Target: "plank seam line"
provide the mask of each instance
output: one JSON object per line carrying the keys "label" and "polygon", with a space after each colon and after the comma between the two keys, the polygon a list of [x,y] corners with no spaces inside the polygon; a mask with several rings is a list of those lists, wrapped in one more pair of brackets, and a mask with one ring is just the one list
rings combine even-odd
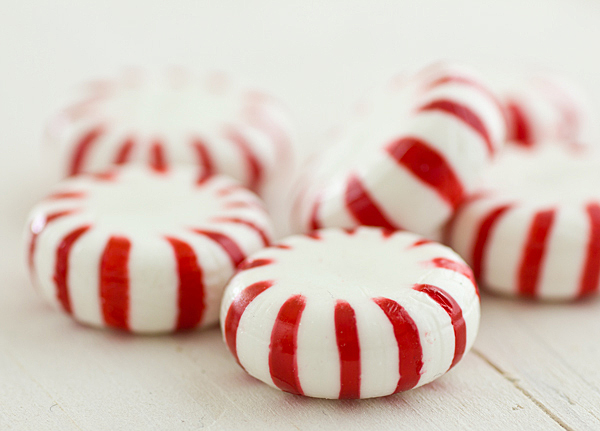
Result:
{"label": "plank seam line", "polygon": [[536,398],[527,390],[521,386],[516,378],[512,377],[481,352],[474,348],[471,349],[472,354],[473,353],[485,362],[496,371],[526,397],[530,400],[547,415],[565,430],[570,431],[576,431],[565,423],[546,406],[541,401]]}
{"label": "plank seam line", "polygon": [[76,428],[82,431],[83,430],[75,421],[58,402],[52,395],[41,383],[36,380],[33,376],[25,367],[10,351],[6,350],[7,355],[12,359],[19,368],[21,368],[24,373],[38,386],[48,395],[51,400],[55,403],[50,409],[55,405],[59,407],[70,421],[71,421]]}

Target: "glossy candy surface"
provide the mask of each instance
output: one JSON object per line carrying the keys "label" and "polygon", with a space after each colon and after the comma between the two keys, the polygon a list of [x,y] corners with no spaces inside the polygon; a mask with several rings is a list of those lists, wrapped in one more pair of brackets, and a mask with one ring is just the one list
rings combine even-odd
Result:
{"label": "glossy candy surface", "polygon": [[449,226],[448,242],[471,266],[482,287],[506,295],[552,300],[568,300],[596,294],[600,275],[600,193],[597,188],[600,183],[600,159],[596,153],[576,153],[558,146],[543,146],[535,149],[507,148],[492,169],[487,173],[484,184],[479,191],[460,208]]}
{"label": "glossy candy surface", "polygon": [[79,321],[94,326],[115,328],[141,333],[154,333],[196,328],[216,323],[223,288],[237,266],[248,254],[268,245],[272,236],[272,227],[259,199],[232,179],[222,176],[206,178],[195,169],[182,168],[165,171],[133,166],[112,173],[99,175],[82,175],[62,181],[49,196],[37,205],[30,213],[26,238],[29,265],[34,285],[49,302]]}
{"label": "glossy candy surface", "polygon": [[473,344],[479,325],[479,297],[470,268],[450,249],[411,233],[393,232],[378,228],[360,227],[354,230],[326,229],[307,235],[293,236],[251,255],[242,265],[226,288],[221,310],[221,324],[226,344],[241,366],[252,376],[286,392],[324,398],[368,398],[388,395],[423,385],[437,378],[456,365]]}
{"label": "glossy candy surface", "polygon": [[331,146],[317,156],[304,168],[292,217],[297,230],[303,232],[324,227],[351,227],[359,225],[379,226],[390,229],[402,228],[433,238],[462,200],[476,184],[482,171],[505,140],[505,125],[501,105],[476,74],[463,67],[447,64],[436,64],[411,77],[396,80],[363,104],[355,116],[333,141]]}

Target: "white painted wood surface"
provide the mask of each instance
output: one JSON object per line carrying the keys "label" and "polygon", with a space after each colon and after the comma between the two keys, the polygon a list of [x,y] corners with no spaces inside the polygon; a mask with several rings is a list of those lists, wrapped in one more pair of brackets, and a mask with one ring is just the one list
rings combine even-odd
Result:
{"label": "white painted wood surface", "polygon": [[[0,221],[0,276],[0,410],[0,429],[98,430],[201,429],[357,429],[455,430],[478,429],[501,430],[600,430],[600,301],[595,300],[567,305],[538,304],[483,295],[481,330],[474,348],[455,369],[430,385],[392,397],[361,401],[334,401],[307,399],[279,392],[247,376],[227,352],[218,329],[172,336],[142,337],[84,327],[46,305],[35,293],[27,278],[22,251],[21,233],[24,216],[31,200],[42,194],[47,182],[44,175],[30,167],[27,181],[5,184],[2,190],[5,204]],[[8,173],[16,169],[6,166]]]}
{"label": "white painted wood surface", "polygon": [[[86,328],[51,309],[35,296],[12,250],[15,238],[3,247],[3,278],[12,288],[4,291],[0,317],[0,405],[0,429],[100,429],[104,430],[159,429],[356,429],[422,429],[559,430],[569,419],[558,413],[569,409],[568,392],[561,404],[546,388],[550,383],[534,380],[530,387],[519,384],[526,377],[499,371],[500,367],[508,367],[500,354],[486,353],[471,353],[451,372],[430,385],[400,395],[379,399],[359,401],[333,401],[309,399],[281,393],[247,376],[226,351],[218,329],[173,336],[141,337]],[[577,402],[577,390],[586,387],[574,383],[571,396]],[[589,416],[572,424],[595,424]],[[532,335],[523,332],[520,336],[524,345]],[[517,363],[528,363],[529,359],[524,354]],[[484,318],[484,328],[494,323]],[[502,336],[513,338],[508,330]],[[497,302],[487,299],[491,306]]]}
{"label": "white painted wood surface", "polygon": [[72,85],[87,79],[115,74],[124,65],[159,66],[177,64],[197,69],[224,68],[277,94],[286,101],[298,120],[300,141],[307,153],[367,87],[401,69],[417,67],[437,58],[456,58],[489,66],[518,64],[522,60],[554,68],[577,79],[596,100],[600,100],[599,61],[592,48],[600,39],[600,3],[581,0],[510,0],[486,3],[476,0],[403,2],[347,0],[288,2],[270,0],[209,2],[200,0],[106,0],[100,3],[71,0],[0,1],[0,430],[130,430],[243,429],[546,430],[600,430],[600,300],[566,305],[540,305],[483,295],[481,331],[474,348],[454,370],[428,386],[392,397],[362,401],[312,400],[281,393],[247,377],[227,353],[217,329],[175,336],[137,337],[85,328],[47,307],[36,295],[26,277],[20,237],[26,212],[51,183],[38,145],[45,119]]}

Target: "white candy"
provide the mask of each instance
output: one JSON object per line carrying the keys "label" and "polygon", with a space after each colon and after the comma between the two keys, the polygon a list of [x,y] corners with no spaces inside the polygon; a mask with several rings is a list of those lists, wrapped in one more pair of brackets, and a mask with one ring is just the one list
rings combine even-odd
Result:
{"label": "white candy", "polygon": [[292,236],[273,246],[257,252],[244,261],[226,288],[221,309],[221,324],[225,340],[231,352],[248,373],[267,384],[287,392],[322,398],[365,398],[383,396],[423,385],[441,376],[457,363],[473,344],[478,328],[480,312],[478,293],[469,267],[450,249],[408,232],[393,232],[378,228],[360,227],[355,230],[325,229],[306,235]]}
{"label": "white candy", "polygon": [[272,234],[271,225],[259,199],[233,180],[223,176],[205,178],[194,169],[184,168],[162,172],[143,167],[131,166],[111,174],[78,176],[62,181],[53,193],[35,207],[29,217],[27,239],[32,280],[46,299],[81,322],[95,326],[116,328],[142,333],[153,333],[203,327],[217,322],[222,290],[237,266],[248,254],[268,245]]}
{"label": "white candy", "polygon": [[501,294],[551,300],[569,300],[597,293],[600,268],[600,157],[591,153],[575,153],[560,146],[542,146],[532,150],[515,148],[507,149],[488,173],[483,189],[460,208],[449,227],[449,244],[472,266],[476,277],[484,287]]}
{"label": "white candy", "polygon": [[358,114],[339,136],[336,143],[314,159],[306,168],[293,216],[298,230],[304,231],[325,227],[352,227],[358,225],[371,225],[392,229],[403,228],[432,238],[451,215],[460,202],[476,183],[483,167],[505,140],[505,124],[500,104],[486,87],[473,73],[461,67],[441,64],[424,70],[414,77],[394,81],[383,91],[364,104]]}
{"label": "white candy", "polygon": [[291,126],[287,113],[277,101],[262,93],[240,88],[220,74],[212,74],[202,79],[177,70],[163,75],[146,75],[131,71],[116,79],[97,82],[88,85],[84,94],[75,103],[64,110],[50,123],[47,135],[49,142],[57,148],[64,175],[73,175],[85,172],[103,172],[111,166],[132,163],[149,164],[158,169],[164,169],[173,164],[190,164],[200,166],[206,174],[221,173],[234,177],[252,190],[261,191],[268,178],[285,174],[292,164]]}

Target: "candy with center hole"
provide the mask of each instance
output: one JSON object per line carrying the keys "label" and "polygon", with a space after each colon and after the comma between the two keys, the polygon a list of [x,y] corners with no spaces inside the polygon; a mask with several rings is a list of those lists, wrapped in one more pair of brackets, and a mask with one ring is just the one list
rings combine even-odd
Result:
{"label": "candy with center hole", "polygon": [[221,324],[226,344],[239,363],[250,375],[272,386],[291,393],[324,398],[368,398],[388,395],[423,385],[439,377],[455,365],[472,346],[478,329],[480,308],[477,289],[470,269],[458,255],[448,248],[411,233],[389,231],[381,228],[359,227],[354,230],[326,229],[287,238],[275,245],[257,252],[244,261],[226,288],[221,309]]}
{"label": "candy with center hole", "polygon": [[33,283],[47,300],[79,321],[93,326],[117,328],[142,333],[154,333],[203,327],[217,322],[222,291],[237,265],[249,254],[269,244],[272,233],[271,225],[259,199],[232,179],[222,176],[202,177],[195,169],[181,168],[165,172],[132,166],[110,174],[77,176],[59,183],[54,192],[35,207],[29,217],[27,237],[28,261]]}
{"label": "candy with center hole", "polygon": [[285,174],[292,164],[292,127],[286,110],[273,98],[263,93],[241,88],[221,74],[211,74],[201,78],[183,71],[174,70],[161,75],[143,74],[138,71],[131,71],[118,78],[90,83],[77,101],[59,113],[49,124],[47,136],[58,152],[64,175],[74,175],[86,172],[102,172],[111,166],[132,163],[149,164],[160,171],[174,164],[188,164],[200,166],[206,174],[220,173],[232,176],[254,191],[261,191],[270,177]]}
{"label": "candy with center hole", "polygon": [[551,300],[569,300],[597,293],[600,273],[600,192],[597,187],[600,182],[600,158],[592,153],[578,154],[559,146],[543,146],[533,150],[516,147],[506,150],[486,176],[485,186],[459,209],[449,226],[448,242],[472,267],[482,286],[500,294]]}
{"label": "candy with center hole", "polygon": [[358,225],[378,226],[390,229],[402,228],[433,237],[476,182],[482,169],[504,141],[505,127],[501,106],[495,97],[473,72],[457,65],[440,64],[424,70],[415,76],[393,81],[382,91],[363,104],[356,116],[339,135],[334,145],[313,159],[306,167],[292,216],[297,230],[305,231],[326,227],[350,227]]}

